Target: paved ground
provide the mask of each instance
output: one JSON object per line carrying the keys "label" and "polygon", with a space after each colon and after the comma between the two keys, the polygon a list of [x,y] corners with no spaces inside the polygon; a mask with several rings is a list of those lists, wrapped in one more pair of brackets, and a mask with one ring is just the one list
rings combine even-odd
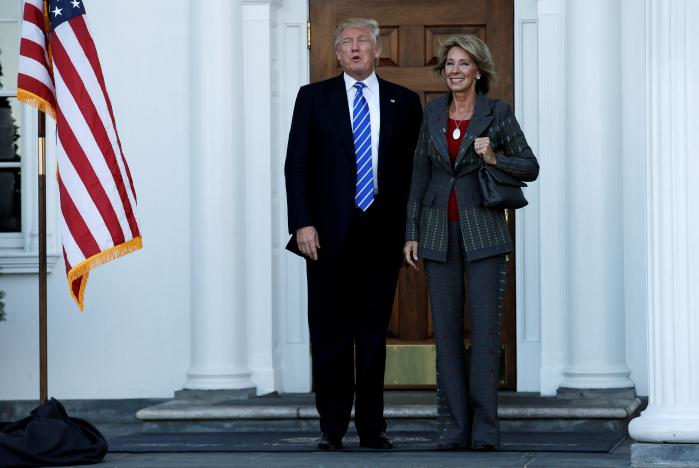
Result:
{"label": "paved ground", "polygon": [[[630,467],[630,441],[628,439],[611,453],[547,452],[498,452],[485,454],[472,452],[432,452],[424,451],[402,452],[347,452],[337,453],[307,452],[183,453],[109,453],[103,463],[92,466],[111,467],[153,467],[157,468],[210,467],[401,467],[411,468],[432,467],[522,467],[533,468],[600,467]],[[120,400],[106,406],[103,401],[98,405],[88,402],[67,402],[70,415],[93,421],[108,439],[142,431],[142,424],[133,417],[138,409],[159,404],[163,400],[143,401]],[[531,404],[532,395],[514,394],[502,394],[503,406],[534,408],[549,412],[561,406],[561,399],[537,398],[536,405]],[[295,396],[290,395],[283,398],[257,398],[250,402],[245,401],[237,406],[259,405],[263,399],[266,406],[311,404],[308,395]],[[411,408],[421,403],[428,404],[434,401],[433,395],[403,393],[389,394],[387,399],[394,398],[396,407]],[[0,419],[13,420],[31,410],[35,402],[29,402],[24,406],[10,405],[11,413],[0,404]],[[585,400],[581,406],[599,405],[597,400]],[[267,422],[257,430],[269,430],[271,422]],[[550,421],[545,421],[547,430],[556,430]],[[309,424],[316,430],[317,420],[309,420]],[[409,428],[403,430],[426,430],[430,428]],[[180,422],[183,431],[187,432],[188,426]],[[568,406],[577,411],[577,406],[569,402]],[[566,428],[570,430],[570,420],[566,419]]]}
{"label": "paved ground", "polygon": [[400,467],[411,468],[434,467],[516,467],[539,468],[592,467],[626,467],[630,465],[629,458],[630,442],[628,440],[611,454],[569,453],[489,453],[485,454],[470,452],[390,452],[364,453],[355,452],[339,453],[205,453],[109,454],[103,463],[94,466],[111,467],[170,467],[174,468],[191,467],[338,467]]}
{"label": "paved ground", "polygon": [[546,454],[536,453],[483,455],[470,453],[415,453],[399,452],[386,454],[344,453],[331,454],[317,453],[292,454],[272,453],[222,454],[218,453],[198,454],[187,453],[175,454],[117,454],[109,455],[102,464],[96,466],[115,467],[270,467],[402,467],[408,468],[429,467],[522,467],[532,468],[597,467],[629,467],[629,456],[617,454],[603,455],[575,454]]}

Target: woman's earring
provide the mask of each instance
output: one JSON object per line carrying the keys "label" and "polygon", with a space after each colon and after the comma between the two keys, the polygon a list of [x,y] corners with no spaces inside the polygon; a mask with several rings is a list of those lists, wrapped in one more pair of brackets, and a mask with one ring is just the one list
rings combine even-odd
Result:
{"label": "woman's earring", "polygon": [[476,77],[476,79],[480,79],[481,75],[479,73]]}

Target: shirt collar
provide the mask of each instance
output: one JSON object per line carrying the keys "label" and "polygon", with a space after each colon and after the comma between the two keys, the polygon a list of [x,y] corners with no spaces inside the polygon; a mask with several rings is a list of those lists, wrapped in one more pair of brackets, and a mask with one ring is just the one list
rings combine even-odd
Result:
{"label": "shirt collar", "polygon": [[[368,90],[372,93],[376,93],[379,85],[376,73],[372,71],[372,72],[366,79],[361,81],[366,85]],[[344,80],[346,88],[346,92],[349,94],[355,83],[359,81],[350,76],[346,73],[343,73]]]}

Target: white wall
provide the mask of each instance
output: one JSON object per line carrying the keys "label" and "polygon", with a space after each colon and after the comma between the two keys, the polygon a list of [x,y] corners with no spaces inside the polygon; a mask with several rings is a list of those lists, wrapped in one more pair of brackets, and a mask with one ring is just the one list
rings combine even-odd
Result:
{"label": "white wall", "polygon": [[[99,52],[125,154],[131,169],[138,196],[138,211],[144,246],[142,250],[93,270],[87,287],[85,312],[80,313],[68,292],[62,259],[49,276],[49,394],[59,398],[112,398],[167,397],[182,386],[189,360],[189,159],[188,0],[155,0],[139,3],[138,14],[130,14],[116,22],[113,9],[96,0],[85,0],[89,24]],[[0,288],[8,293],[6,300],[7,322],[0,323],[0,400],[38,398],[38,293],[36,275],[0,275]]]}

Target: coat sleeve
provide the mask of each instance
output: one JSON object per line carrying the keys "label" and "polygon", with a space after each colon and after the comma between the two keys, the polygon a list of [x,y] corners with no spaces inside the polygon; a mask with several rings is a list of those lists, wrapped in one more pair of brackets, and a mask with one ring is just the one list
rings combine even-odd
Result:
{"label": "coat sleeve", "polygon": [[498,115],[497,124],[489,129],[489,135],[495,151],[499,153],[497,157],[496,167],[522,181],[533,181],[538,177],[539,165],[509,105],[501,101],[498,104]]}
{"label": "coat sleeve", "polygon": [[285,164],[285,175],[288,217],[288,228],[290,234],[294,234],[300,227],[313,226],[311,203],[311,175],[312,163],[310,98],[307,87],[303,87],[299,90],[296,100],[289,135]]}
{"label": "coat sleeve", "polygon": [[405,237],[407,241],[418,241],[418,236],[419,224],[421,205],[423,199],[431,177],[431,163],[428,155],[430,136],[427,123],[427,114],[425,114],[422,120],[417,144],[414,155],[411,185],[407,207],[406,233]]}

